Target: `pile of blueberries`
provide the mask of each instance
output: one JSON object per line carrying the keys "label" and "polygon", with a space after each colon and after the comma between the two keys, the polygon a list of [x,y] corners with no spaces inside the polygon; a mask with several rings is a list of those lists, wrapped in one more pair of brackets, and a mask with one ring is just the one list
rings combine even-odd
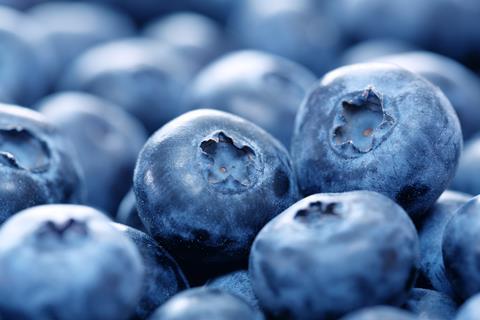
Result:
{"label": "pile of blueberries", "polygon": [[480,195],[480,144],[480,0],[211,0],[0,0],[0,320],[476,320],[480,319]]}

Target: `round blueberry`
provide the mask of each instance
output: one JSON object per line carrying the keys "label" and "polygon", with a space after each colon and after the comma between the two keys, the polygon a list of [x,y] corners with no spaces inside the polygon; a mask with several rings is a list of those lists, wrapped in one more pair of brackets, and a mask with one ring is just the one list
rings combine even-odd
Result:
{"label": "round blueberry", "polygon": [[143,260],[145,273],[141,298],[135,310],[134,319],[145,319],[159,306],[175,294],[189,287],[188,283],[180,268],[174,259],[148,235],[140,231],[130,227],[119,224],[114,224],[116,228],[130,238],[136,246]]}
{"label": "round blueberry", "polygon": [[374,307],[366,308],[356,312],[354,312],[346,316],[341,318],[341,320],[419,320],[415,315],[404,310],[388,306],[376,306]]}
{"label": "round blueberry", "polygon": [[414,46],[406,42],[392,38],[386,38],[382,39],[374,39],[363,41],[352,46],[343,52],[341,59],[341,64],[346,65],[360,63],[368,61],[388,55],[392,55],[415,50]]}
{"label": "round blueberry", "polygon": [[231,32],[244,47],[270,52],[291,59],[308,67],[318,74],[322,74],[332,68],[336,63],[336,59],[342,45],[342,36],[335,20],[332,16],[327,15],[325,10],[326,2],[313,0],[277,0],[273,2],[261,0],[246,0],[240,2],[233,12],[230,25]]}
{"label": "round blueberry", "polygon": [[422,285],[433,288],[450,296],[454,296],[450,283],[447,278],[445,271],[442,255],[442,243],[443,233],[446,225],[453,216],[455,211],[471,199],[471,196],[451,191],[445,191],[433,206],[426,213],[418,227],[420,246],[420,273],[419,282],[424,282]]}
{"label": "round blueberry", "polygon": [[480,252],[477,245],[480,241],[480,197],[477,196],[458,209],[446,226],[443,234],[442,251],[446,273],[454,291],[458,297],[464,300],[480,292],[480,265],[478,262],[480,259]]}
{"label": "round blueberry", "polygon": [[262,320],[263,318],[261,314],[253,309],[245,302],[241,299],[228,293],[217,289],[195,288],[181,293],[173,297],[157,310],[149,320],[190,320],[194,319],[203,320]]}
{"label": "round blueberry", "polygon": [[225,111],[233,113],[252,121],[266,130],[282,142],[285,146],[289,146],[292,136],[295,116],[303,98],[315,81],[315,76],[298,64],[280,57],[258,51],[246,50],[228,54],[215,61],[198,74],[186,92],[186,103],[188,109],[214,106]]}
{"label": "round blueberry", "polygon": [[391,200],[377,193],[366,191],[355,191],[341,194],[316,194],[301,200],[286,210],[266,225],[257,236],[251,249],[249,269],[254,291],[262,307],[273,316],[288,319],[325,319],[336,318],[359,308],[379,304],[398,304],[402,303],[415,277],[418,252],[418,240],[415,228],[405,211]]}
{"label": "round blueberry", "polygon": [[134,188],[140,217],[150,234],[182,263],[189,264],[196,270],[204,273],[246,260],[250,246],[257,232],[272,218],[295,201],[298,196],[296,181],[287,151],[270,135],[252,123],[230,114],[213,110],[197,110],[185,114],[168,123],[152,136],[141,151],[134,174]]}
{"label": "round blueberry", "polygon": [[60,2],[45,2],[33,7],[27,12],[30,16],[32,20],[36,21],[40,24],[44,31],[41,37],[41,41],[44,45],[49,46],[54,50],[56,65],[55,76],[60,75],[63,71],[76,57],[89,48],[98,44],[116,39],[133,35],[135,29],[133,23],[128,16],[110,6],[106,6],[95,3],[89,3],[58,1]]}
{"label": "round blueberry", "polygon": [[220,54],[226,49],[225,45],[226,39],[220,26],[213,20],[206,16],[192,12],[178,12],[160,18],[150,23],[144,30],[145,35],[165,44],[172,46],[179,52],[185,55],[187,59],[193,62],[197,71],[202,67]]}
{"label": "round blueberry", "polygon": [[480,131],[480,108],[475,107],[480,98],[480,78],[473,72],[464,66],[452,59],[430,52],[415,51],[406,53],[381,57],[374,59],[378,61],[392,63],[419,74],[441,89],[451,102],[459,118],[464,139],[468,139],[474,134]]}
{"label": "round blueberry", "polygon": [[297,115],[291,152],[302,193],[307,195],[319,192],[340,192],[354,190],[369,190],[379,192],[393,199],[405,209],[413,218],[417,218],[432,205],[446,188],[454,174],[462,146],[462,135],[458,119],[449,101],[442,92],[420,76],[394,65],[374,63],[367,63],[343,67],[328,73],[310,92],[304,101]]}
{"label": "round blueberry", "polygon": [[147,138],[145,130],[139,122],[120,108],[94,96],[88,94],[73,92],[63,92],[46,97],[36,106],[49,120],[61,130],[69,140],[75,150],[85,177],[86,187],[86,204],[102,209],[110,215],[115,214],[121,200],[131,187],[133,176],[133,171],[138,154]]}
{"label": "round blueberry", "polygon": [[0,105],[0,174],[2,178],[0,185],[0,224],[4,222],[8,217],[23,209],[37,205],[49,203],[69,203],[80,202],[83,198],[84,188],[78,167],[64,141],[57,131],[41,114],[24,108],[7,105]]}
{"label": "round blueberry", "polygon": [[138,299],[142,281],[143,267],[140,255],[132,242],[112,226],[109,219],[101,213],[90,207],[71,205],[45,205],[28,209],[19,213],[6,222],[0,230],[0,315],[6,319],[103,319],[127,319]]}
{"label": "round blueberry", "polygon": [[480,171],[480,133],[466,142],[458,166],[458,168],[450,186],[453,190],[457,190],[463,192],[476,195],[480,194],[480,180],[477,175]]}
{"label": "round blueberry", "polygon": [[238,296],[242,298],[247,302],[255,309],[259,309],[258,300],[254,294],[249,274],[247,270],[239,270],[215,278],[208,281],[205,285],[209,288],[215,288]]}
{"label": "round blueberry", "polygon": [[75,90],[84,91],[101,97],[118,105],[139,119],[151,133],[168,121],[181,114],[180,99],[185,85],[192,73],[192,68],[188,60],[183,57],[170,47],[159,44],[153,40],[136,38],[112,42],[98,46],[88,51],[76,60],[65,75],[59,87],[66,90]]}
{"label": "round blueberry", "polygon": [[405,304],[406,309],[416,315],[421,319],[430,320],[428,319],[443,320],[449,320],[453,319],[456,313],[457,307],[456,303],[448,295],[436,291],[418,288],[413,288],[410,293],[408,299]]}
{"label": "round blueberry", "polygon": [[459,309],[456,315],[455,320],[477,320],[480,313],[480,294],[477,294],[468,299]]}
{"label": "round blueberry", "polygon": [[137,208],[137,204],[135,196],[132,188],[125,196],[120,204],[116,215],[115,220],[120,223],[131,227],[139,230],[145,232],[145,227],[139,217]]}

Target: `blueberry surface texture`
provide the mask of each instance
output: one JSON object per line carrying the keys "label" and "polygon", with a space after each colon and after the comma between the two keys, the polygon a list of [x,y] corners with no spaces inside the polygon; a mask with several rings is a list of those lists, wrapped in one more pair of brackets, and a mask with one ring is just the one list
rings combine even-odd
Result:
{"label": "blueberry surface texture", "polygon": [[258,51],[250,50],[242,50],[225,55],[212,63],[200,72],[191,84],[186,93],[185,102],[187,109],[213,107],[236,114],[255,123],[273,135],[288,147],[292,138],[295,116],[304,97],[316,79],[312,73],[298,64],[281,57]]}
{"label": "blueberry surface texture", "polygon": [[28,109],[15,106],[0,104],[0,172],[2,179],[0,186],[0,225],[10,216],[23,209],[37,205],[51,203],[77,203],[83,201],[84,189],[81,173],[75,160],[63,137],[41,114]]}
{"label": "blueberry surface texture", "polygon": [[444,230],[446,225],[458,209],[472,198],[470,195],[460,193],[446,190],[437,201],[427,212],[418,228],[419,239],[420,243],[420,273],[417,285],[435,289],[448,295],[454,298],[454,293],[445,272],[444,264],[442,254],[442,243]]}
{"label": "blueberry surface texture", "polygon": [[88,94],[77,92],[64,92],[52,95],[45,98],[37,104],[37,108],[56,126],[60,129],[75,150],[77,158],[85,177],[86,193],[86,204],[103,210],[112,216],[116,213],[119,203],[132,186],[133,172],[138,154],[147,138],[146,131],[138,120],[118,107],[109,102]]}
{"label": "blueberry surface texture", "polygon": [[263,315],[250,307],[246,302],[239,298],[226,292],[216,289],[195,288],[183,292],[173,297],[158,309],[148,320],[241,320],[263,320]]}
{"label": "blueberry surface texture", "polygon": [[69,68],[59,83],[59,89],[66,90],[84,91],[99,96],[120,106],[140,120],[145,126],[149,132],[154,132],[168,121],[181,114],[180,98],[186,85],[192,75],[193,67],[187,59],[171,47],[162,45],[154,40],[139,38],[129,38],[112,42],[92,48],[79,57]]}
{"label": "blueberry surface texture", "polygon": [[239,117],[219,111],[204,109],[187,113],[170,122],[155,133],[146,143],[140,154],[134,174],[134,190],[140,217],[149,233],[176,258],[183,268],[189,265],[199,272],[208,272],[225,267],[239,267],[238,263],[246,262],[250,246],[257,232],[271,219],[298,199],[298,191],[295,177],[288,154],[280,143],[259,127]]}
{"label": "blueberry surface texture", "polygon": [[155,241],[155,240],[145,233],[130,227],[116,223],[115,227],[128,237],[136,246],[142,258],[145,272],[142,291],[141,292],[141,298],[135,310],[134,316],[130,317],[133,319],[147,319],[155,309],[177,293],[188,288],[188,283],[182,271],[174,259],[161,247]]}
{"label": "blueberry surface texture", "polygon": [[418,320],[418,317],[411,313],[400,309],[388,306],[374,306],[376,307],[366,308],[361,310],[353,313],[341,318],[341,320]]}
{"label": "blueberry surface texture", "polygon": [[41,320],[62,319],[74,320],[79,319],[126,319],[133,310],[139,297],[143,274],[142,260],[135,246],[127,237],[113,227],[109,219],[100,212],[90,207],[73,205],[45,205],[28,209],[17,214],[0,228],[0,317],[4,319],[37,319]]}
{"label": "blueberry surface texture", "polygon": [[443,236],[442,251],[446,273],[454,291],[460,300],[465,300],[477,293],[480,292],[480,265],[477,263],[480,258],[480,252],[478,249],[478,243],[480,243],[480,197],[477,196],[458,209],[445,228]]}
{"label": "blueberry surface texture", "polygon": [[404,307],[411,312],[417,315],[419,320],[449,320],[454,319],[457,310],[457,306],[454,300],[449,296],[443,293],[431,290],[418,288],[411,289],[411,291]]}
{"label": "blueberry surface texture", "polygon": [[252,306],[256,309],[259,309],[258,299],[257,299],[253,290],[251,280],[249,275],[248,270],[238,270],[215,278],[208,281],[205,285],[209,288],[214,288],[222,290],[238,296],[242,298]]}
{"label": "blueberry surface texture", "polygon": [[255,240],[250,253],[249,270],[253,288],[262,308],[269,314],[280,319],[335,319],[347,313],[363,307],[380,304],[402,304],[415,278],[418,256],[418,238],[413,224],[404,210],[388,198],[378,193],[366,191],[354,191],[340,194],[316,194],[299,201],[268,223],[260,232]]}
{"label": "blueberry surface texture", "polygon": [[419,218],[436,200],[447,187],[455,171],[462,147],[462,135],[458,119],[449,101],[441,91],[423,78],[402,68],[388,64],[366,63],[343,67],[330,72],[312,89],[302,104],[297,115],[291,149],[291,153],[299,181],[300,191],[305,195],[321,192],[341,192],[355,190],[367,190],[379,192],[396,201],[415,219]]}

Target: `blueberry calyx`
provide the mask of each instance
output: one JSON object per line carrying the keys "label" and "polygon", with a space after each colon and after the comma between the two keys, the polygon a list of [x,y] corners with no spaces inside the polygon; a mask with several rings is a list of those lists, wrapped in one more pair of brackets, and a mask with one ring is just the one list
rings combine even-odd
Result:
{"label": "blueberry calyx", "polygon": [[52,248],[59,243],[64,243],[73,244],[79,240],[83,239],[88,235],[88,231],[86,222],[70,218],[71,219],[61,222],[56,222],[49,220],[42,224],[36,233],[36,242],[37,246],[42,247]]}
{"label": "blueberry calyx", "polygon": [[200,145],[202,167],[207,183],[216,190],[222,193],[237,193],[242,192],[252,187],[257,182],[258,174],[261,170],[261,162],[253,148],[244,143],[240,143],[221,131],[217,131],[202,141]]}
{"label": "blueberry calyx", "polygon": [[27,170],[33,173],[39,173],[47,171],[50,165],[50,151],[46,143],[30,132],[30,131],[20,127],[15,127],[13,128],[4,128],[0,129],[0,164],[18,170]]}
{"label": "blueberry calyx", "polygon": [[388,134],[395,125],[395,119],[385,111],[383,97],[371,86],[369,86],[361,92],[356,92],[346,99],[342,99],[341,106],[338,110],[339,111],[334,119],[334,123],[331,142],[333,148],[347,156],[353,157],[362,155],[371,151],[384,141]]}
{"label": "blueberry calyx", "polygon": [[309,203],[308,207],[301,209],[297,211],[294,218],[299,221],[307,223],[316,221],[322,218],[327,217],[337,217],[341,216],[341,204],[336,202],[330,202],[326,203],[321,201],[317,201]]}

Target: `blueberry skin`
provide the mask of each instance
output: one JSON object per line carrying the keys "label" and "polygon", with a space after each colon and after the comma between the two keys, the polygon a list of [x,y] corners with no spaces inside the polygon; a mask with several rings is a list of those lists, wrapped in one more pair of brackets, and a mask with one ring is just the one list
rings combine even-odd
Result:
{"label": "blueberry skin", "polygon": [[181,269],[173,258],[148,235],[143,232],[127,226],[115,223],[114,226],[131,240],[136,246],[142,258],[144,266],[145,273],[141,298],[136,308],[133,319],[147,319],[157,307],[179,292],[188,289],[189,285]]}
{"label": "blueberry skin", "polygon": [[447,295],[436,291],[418,288],[411,289],[411,291],[408,299],[404,307],[409,311],[417,315],[419,320],[450,320],[454,318],[456,313],[457,307],[456,303]]}
{"label": "blueberry skin", "polygon": [[415,219],[431,206],[446,188],[454,174],[462,147],[462,135],[458,119],[449,101],[441,91],[420,76],[394,65],[375,63],[366,63],[343,67],[326,74],[304,100],[297,115],[291,153],[298,178],[301,192],[306,195],[318,192],[340,192],[354,190],[367,190],[379,192],[395,200]]}
{"label": "blueberry skin", "polygon": [[194,64],[195,70],[199,70],[209,62],[221,54],[226,48],[226,40],[221,27],[212,19],[208,17],[194,12],[185,11],[175,13],[161,17],[149,23],[145,28],[143,32],[146,36],[173,47]]}
{"label": "blueberry skin", "polygon": [[480,131],[480,108],[476,107],[477,103],[480,99],[480,78],[466,67],[452,59],[435,53],[423,51],[415,51],[396,55],[391,55],[375,59],[378,61],[396,64],[404,68],[421,75],[432,83],[440,88],[451,102],[459,118],[464,139],[467,139],[476,133]]}
{"label": "blueberry skin", "polygon": [[132,188],[125,196],[119,206],[116,216],[115,220],[120,223],[131,227],[146,233],[145,227],[139,217],[137,208],[137,204],[135,194]]}
{"label": "blueberry skin", "polygon": [[141,121],[149,132],[153,132],[170,120],[181,114],[180,98],[187,82],[192,76],[192,65],[174,49],[160,44],[153,40],[138,38],[129,38],[98,46],[86,52],[75,61],[66,73],[60,83],[59,88],[65,90],[84,91],[99,96],[120,106]]}
{"label": "blueberry skin", "polygon": [[385,38],[379,39],[366,40],[356,44],[344,51],[341,58],[341,64],[346,65],[360,63],[368,61],[385,56],[407,52],[415,50],[415,48],[412,44],[392,38]]}
{"label": "blueberry skin", "polygon": [[311,0],[300,0],[296,1],[284,0],[278,0],[274,3],[262,0],[246,0],[240,2],[233,12],[229,28],[232,35],[244,47],[268,52],[282,56],[304,65],[319,75],[329,70],[337,64],[337,57],[343,45],[342,35],[334,18],[326,14],[325,5],[321,1]]}
{"label": "blueberry skin", "polygon": [[341,320],[418,320],[418,318],[413,314],[403,310],[396,308],[388,306],[376,306],[374,307],[366,308],[355,312],[341,318]]}
{"label": "blueberry skin", "polygon": [[293,319],[335,319],[351,311],[367,306],[381,304],[402,304],[415,277],[418,255],[418,239],[414,225],[404,210],[388,198],[377,193],[366,191],[355,191],[339,194],[316,194],[299,201],[267,224],[256,237],[250,253],[249,270],[254,291],[263,309],[274,317]]}
{"label": "blueberry skin", "polygon": [[186,105],[188,109],[214,106],[222,110],[236,114],[253,122],[266,130],[288,147],[292,137],[295,116],[304,96],[315,82],[316,78],[311,72],[292,61],[263,52],[250,50],[243,50],[228,54],[215,61],[198,74],[191,84],[186,93]]}
{"label": "blueberry skin", "polygon": [[459,309],[455,318],[455,320],[474,320],[478,319],[478,315],[480,311],[480,294],[476,294],[467,300]]}
{"label": "blueberry skin", "polygon": [[36,105],[38,110],[42,113],[65,134],[74,148],[81,167],[84,173],[87,193],[85,204],[101,209],[113,216],[116,212],[119,204],[132,185],[133,172],[138,154],[147,139],[147,135],[145,130],[138,120],[125,112],[121,108],[95,96],[79,92],[62,92],[46,97]]}
{"label": "blueberry skin", "polygon": [[437,201],[426,213],[421,223],[418,227],[418,231],[420,244],[420,275],[419,280],[423,280],[425,286],[429,287],[453,297],[454,294],[449,281],[446,275],[442,255],[442,244],[443,234],[445,227],[449,221],[454,215],[456,210],[470,200],[473,196],[446,190]]}
{"label": "blueberry skin", "polygon": [[460,299],[465,300],[477,293],[480,292],[480,273],[478,259],[480,259],[478,247],[480,231],[480,198],[477,196],[458,209],[445,228],[443,235],[442,250],[446,273],[454,291]]}
{"label": "blueberry skin", "polygon": [[219,269],[246,261],[251,243],[259,230],[272,218],[298,199],[298,189],[288,153],[273,137],[252,123],[234,115],[214,110],[203,109],[186,113],[165,125],[148,140],[140,154],[134,174],[134,188],[140,217],[149,233],[181,263],[203,272]]}
{"label": "blueberry skin", "polygon": [[17,214],[6,222],[0,229],[0,268],[2,272],[0,279],[0,315],[6,319],[71,319],[127,319],[134,307],[139,296],[143,274],[143,267],[140,255],[132,242],[124,235],[113,227],[109,219],[100,212],[90,207],[73,205],[45,205],[28,209]]}
{"label": "blueberry skin", "polygon": [[241,299],[235,296],[217,289],[195,288],[183,292],[175,296],[168,301],[155,312],[149,320],[244,320],[262,320],[263,318],[261,314],[254,310],[245,302]]}
{"label": "blueberry skin", "polygon": [[258,300],[255,295],[249,275],[248,270],[238,270],[215,278],[210,280],[206,283],[206,287],[215,289],[219,289],[232,294],[238,296],[250,304],[254,309],[259,310],[259,305]]}
{"label": "blueberry skin", "polygon": [[480,172],[480,134],[479,134],[466,141],[458,166],[457,170],[450,187],[455,190],[476,195],[480,194],[480,181],[478,178],[478,172]]}
{"label": "blueberry skin", "polygon": [[21,107],[0,104],[0,173],[2,180],[0,187],[0,225],[10,216],[21,210],[37,205],[51,203],[77,203],[83,200],[84,189],[82,176],[77,164],[66,144],[63,136],[40,113]]}
{"label": "blueberry skin", "polygon": [[58,2],[46,2],[33,7],[27,12],[33,20],[39,22],[45,31],[41,37],[41,41],[44,45],[52,47],[54,51],[56,59],[56,67],[53,71],[57,78],[73,60],[86,50],[98,44],[133,35],[136,32],[133,23],[128,16],[110,6],[105,6],[98,3],[78,3],[63,1]]}

